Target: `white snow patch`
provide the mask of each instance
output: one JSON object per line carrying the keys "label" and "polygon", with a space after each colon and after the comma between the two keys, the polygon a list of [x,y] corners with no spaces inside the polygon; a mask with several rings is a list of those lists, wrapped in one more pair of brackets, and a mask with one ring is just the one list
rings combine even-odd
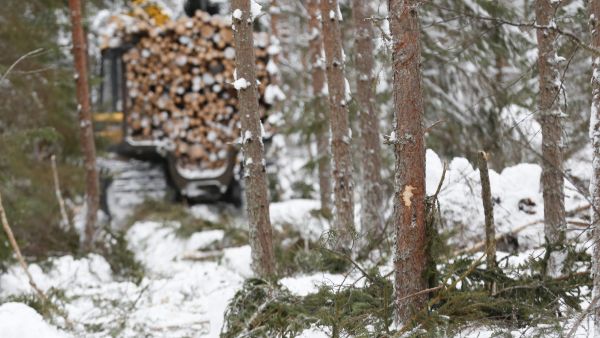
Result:
{"label": "white snow patch", "polygon": [[237,79],[234,83],[233,81],[233,86],[234,86],[236,90],[244,90],[250,87],[251,83],[249,82],[244,78],[239,78],[241,79]]}
{"label": "white snow patch", "polygon": [[0,305],[0,337],[11,338],[67,338],[71,336],[51,326],[45,322],[41,315],[27,305],[20,303],[11,302]]}

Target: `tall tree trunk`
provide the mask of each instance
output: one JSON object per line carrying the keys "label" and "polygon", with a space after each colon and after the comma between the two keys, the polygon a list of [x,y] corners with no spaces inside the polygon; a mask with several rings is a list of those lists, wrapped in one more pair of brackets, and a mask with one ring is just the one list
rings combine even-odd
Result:
{"label": "tall tree trunk", "polygon": [[259,114],[253,32],[253,20],[250,8],[250,0],[234,0],[232,4],[235,43],[237,76],[236,87],[238,91],[244,161],[247,210],[250,234],[250,243],[252,250],[252,267],[256,275],[263,278],[272,278],[275,273],[275,265],[272,238],[272,229],[270,220],[268,195],[262,130]]}
{"label": "tall tree trunk", "polygon": [[[590,185],[590,197],[592,198],[591,215],[591,223],[593,231],[593,239],[594,247],[592,260],[593,266],[592,272],[593,278],[593,298],[600,297],[600,190],[600,57],[594,55],[593,60],[592,93],[592,101],[590,121],[590,137],[593,151],[592,170],[592,175]],[[592,41],[592,46],[596,48],[600,48],[600,0],[590,0],[590,21]],[[600,307],[596,307],[593,312],[594,320],[594,337],[600,337]]]}
{"label": "tall tree trunk", "polygon": [[337,0],[321,0],[321,12],[323,31],[323,37],[325,50],[331,127],[332,136],[331,145],[333,157],[334,199],[335,208],[334,229],[338,236],[338,248],[349,249],[354,231],[354,206],[352,172],[353,165],[351,160],[350,145],[351,136],[346,95],[346,81],[344,71],[344,60],[341,36],[340,22],[342,18]]}
{"label": "tall tree trunk", "polygon": [[318,158],[318,171],[321,205],[321,209],[323,213],[327,215],[331,213],[331,151],[329,142],[330,134],[330,123],[326,104],[324,98],[323,90],[325,85],[325,66],[323,60],[323,43],[319,13],[319,0],[307,0],[307,8],[310,16],[309,23],[310,44],[309,47],[309,60],[311,72],[314,102],[315,122],[317,128],[316,133]]}
{"label": "tall tree trunk", "polygon": [[367,239],[372,240],[383,233],[383,201],[381,175],[381,154],[378,113],[375,109],[375,93],[376,77],[374,73],[374,67],[375,63],[374,54],[375,47],[373,42],[375,38],[374,28],[370,19],[373,15],[370,1],[352,0],[352,6],[356,31],[356,48],[357,90],[357,98],[359,109],[359,122],[361,138],[362,159],[361,173],[362,179],[361,228],[364,233],[368,234]]}
{"label": "tall tree trunk", "polygon": [[[537,37],[539,53],[538,63],[540,92],[539,97],[539,114],[538,118],[542,129],[542,178],[544,209],[545,233],[549,257],[546,270],[547,274],[554,276],[560,274],[561,267],[564,254],[559,248],[564,244],[565,237],[566,223],[564,200],[564,181],[562,171],[563,166],[562,143],[562,114],[559,103],[560,89],[561,84],[556,46],[557,33],[549,29],[537,29]],[[550,26],[554,21],[555,8],[552,0],[536,0],[536,23],[541,26]]]}
{"label": "tall tree trunk", "polygon": [[87,210],[83,248],[85,250],[91,250],[96,230],[97,214],[99,206],[99,183],[96,165],[96,151],[94,139],[92,116],[90,106],[89,87],[87,69],[87,53],[86,38],[82,24],[82,12],[80,0],[69,0],[70,15],[72,26],[73,53],[75,65],[75,75],[77,91],[78,109],[80,129],[80,140],[82,149],[84,156],[84,162],[86,174],[86,198]]}
{"label": "tall tree trunk", "polygon": [[408,296],[427,288],[425,269],[427,265],[426,244],[425,209],[425,152],[423,120],[424,111],[422,98],[420,25],[417,11],[420,4],[419,0],[389,0],[389,10],[390,26],[393,42],[394,98],[395,112],[394,133],[390,139],[394,144],[396,157],[394,211],[394,224],[396,232],[395,255],[394,263],[395,274],[396,319],[400,323],[406,323],[414,313],[425,306],[427,295]]}

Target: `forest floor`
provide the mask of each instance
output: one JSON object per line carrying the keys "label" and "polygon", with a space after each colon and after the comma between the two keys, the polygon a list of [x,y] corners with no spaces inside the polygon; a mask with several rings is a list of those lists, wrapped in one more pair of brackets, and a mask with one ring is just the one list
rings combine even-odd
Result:
{"label": "forest floor", "polygon": [[[165,202],[155,202],[167,194],[159,168],[136,161],[120,162],[111,158],[104,158],[104,166],[112,168],[115,179],[109,191],[113,228],[125,230],[124,238],[135,259],[143,266],[143,273],[135,277],[115,274],[106,259],[99,255],[54,257],[29,267],[34,280],[63,310],[73,327],[67,330],[64,318],[55,315],[43,317],[33,309],[31,289],[22,270],[16,265],[0,276],[0,299],[11,301],[0,305],[0,337],[190,337],[218,337],[224,325],[224,314],[229,302],[252,274],[250,266],[250,249],[244,237],[245,222],[241,211],[225,204],[198,205],[189,207],[173,206]],[[543,241],[543,225],[539,222],[544,214],[539,179],[541,171],[538,165],[521,164],[491,175],[498,233],[513,233],[514,243],[500,246],[501,250],[516,250],[507,261],[518,265],[540,252]],[[464,158],[450,161],[439,198],[443,227],[453,233],[450,242],[457,247],[469,247],[483,238],[483,214],[480,197],[479,174]],[[277,233],[293,234],[297,238],[316,242],[328,229],[328,221],[317,215],[319,201],[290,198],[284,201],[271,204],[272,222]],[[366,280],[359,271],[353,269],[345,273],[333,273],[321,271],[288,273],[279,283],[293,295],[304,296],[318,292],[320,286],[359,287]],[[443,171],[442,163],[435,153],[427,151],[427,188],[429,195],[435,191]],[[577,224],[586,222],[585,213],[570,214],[569,236],[589,251],[588,233]],[[572,183],[566,182],[567,210],[576,210],[586,205],[586,198]],[[455,335],[459,337],[489,337],[499,333],[497,328],[471,325]],[[571,172],[584,182],[589,179],[585,151],[570,162]],[[302,332],[302,337],[327,337],[332,334],[327,327],[315,326]],[[577,330],[577,337],[590,337],[590,320],[584,317]],[[530,336],[532,327],[524,327],[501,331],[514,336]],[[562,324],[568,331],[577,319],[576,313],[567,312]],[[392,270],[391,258],[375,266],[383,276]],[[587,308],[590,295],[582,297],[581,308]],[[510,255],[500,252],[500,258]]]}

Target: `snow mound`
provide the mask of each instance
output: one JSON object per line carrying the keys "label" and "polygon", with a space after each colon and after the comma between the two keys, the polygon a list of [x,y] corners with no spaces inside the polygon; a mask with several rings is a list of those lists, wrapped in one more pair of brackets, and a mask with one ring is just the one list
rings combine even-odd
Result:
{"label": "snow mound", "polygon": [[136,259],[143,263],[147,270],[153,273],[160,274],[171,274],[173,270],[180,267],[180,258],[187,253],[199,250],[223,239],[224,233],[222,230],[215,230],[199,232],[194,234],[188,238],[180,238],[177,234],[177,229],[182,225],[178,222],[166,222],[144,221],[135,223],[127,233],[127,239],[131,249],[135,254]]}
{"label": "snow mound", "polygon": [[[69,255],[51,259],[49,261],[51,268],[46,274],[38,264],[30,264],[29,270],[35,282],[42,290],[46,291],[52,288],[60,289],[81,288],[89,288],[112,280],[112,273],[109,265],[103,257],[92,253],[88,257],[76,259]],[[4,274],[0,276],[0,296],[6,296],[29,293],[32,291],[27,278],[20,266],[14,265]]]}
{"label": "snow mound", "polygon": [[46,323],[41,316],[33,309],[26,305],[21,303],[10,302],[0,305],[0,337],[13,338],[66,338],[71,336],[64,333]]}
{"label": "snow mound", "polygon": [[[530,249],[540,245],[544,242],[543,227],[543,198],[540,180],[542,169],[538,164],[521,163],[514,166],[505,168],[500,174],[490,169],[490,181],[494,206],[494,219],[498,233],[508,233],[517,228],[530,224],[526,229],[518,233],[519,249]],[[438,197],[442,216],[442,222],[445,228],[456,230],[457,234],[453,239],[456,244],[467,245],[480,240],[484,237],[484,214],[481,197],[480,173],[466,158],[454,158],[449,164],[445,179]],[[429,149],[426,156],[427,164],[427,195],[434,194],[438,186],[443,170],[443,166],[439,157]],[[569,182],[565,180],[565,204],[567,211],[576,209],[587,204],[583,195]]]}
{"label": "snow mound", "polygon": [[270,204],[270,210],[271,222],[276,230],[281,231],[286,227],[290,227],[295,230],[299,231],[303,237],[315,241],[319,239],[321,235],[329,229],[329,222],[322,218],[312,215],[312,212],[320,209],[320,201],[304,199],[297,199]]}

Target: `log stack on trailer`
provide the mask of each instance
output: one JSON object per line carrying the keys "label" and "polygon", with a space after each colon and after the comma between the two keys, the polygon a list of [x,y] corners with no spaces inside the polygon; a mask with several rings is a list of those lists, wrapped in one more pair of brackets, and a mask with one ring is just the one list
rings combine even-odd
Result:
{"label": "log stack on trailer", "polygon": [[[184,17],[168,23],[162,27],[152,27],[141,20],[135,30],[132,46],[123,56],[126,67],[126,84],[128,93],[126,129],[127,141],[134,145],[152,144],[174,153],[179,167],[186,170],[213,170],[221,168],[227,164],[230,146],[240,135],[237,95],[235,86],[235,51],[230,18],[197,11],[193,18]],[[256,46],[258,87],[261,98],[261,115],[264,120],[278,88],[269,88],[270,78],[269,69],[277,69],[270,62],[270,53],[276,48],[269,48],[269,36],[265,33],[256,33]]]}

